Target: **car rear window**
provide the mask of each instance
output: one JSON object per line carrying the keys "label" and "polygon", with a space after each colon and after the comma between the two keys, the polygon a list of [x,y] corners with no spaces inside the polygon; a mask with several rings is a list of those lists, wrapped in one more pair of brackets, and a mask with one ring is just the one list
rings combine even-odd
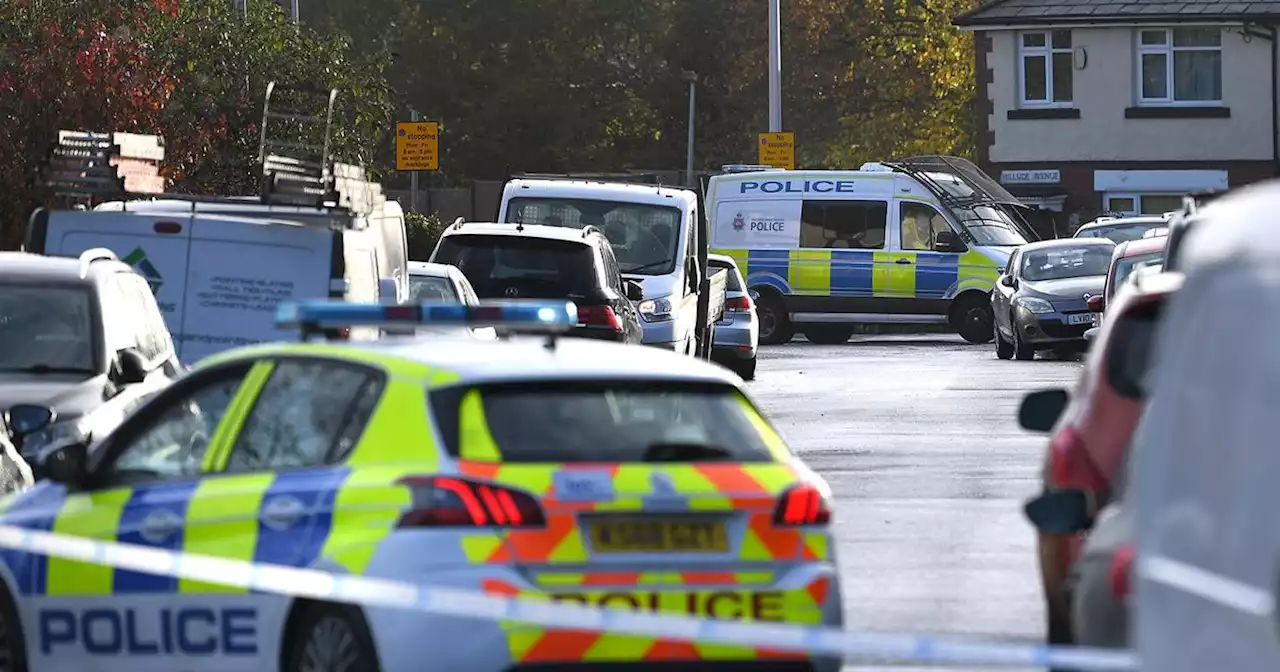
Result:
{"label": "car rear window", "polygon": [[1161,312],[1161,304],[1157,302],[1138,308],[1119,317],[1106,354],[1106,375],[1113,388],[1121,395],[1133,399],[1144,399],[1153,364],[1152,355],[1155,337]]}
{"label": "car rear window", "polygon": [[599,292],[594,250],[590,245],[580,242],[511,236],[485,235],[456,235],[443,238],[433,261],[457,266],[465,275],[480,298],[570,298],[592,295]]}
{"label": "car rear window", "polygon": [[714,262],[710,262],[709,265],[712,269],[719,270],[726,270],[728,274],[726,290],[730,292],[739,292],[744,291],[739,280],[739,275],[735,268],[724,264]]}
{"label": "car rear window", "polygon": [[443,277],[419,275],[411,275],[409,279],[410,300],[415,302],[432,301],[461,302],[450,280]]}
{"label": "car rear window", "polygon": [[729,385],[639,382],[560,381],[550,382],[465,386],[430,391],[429,402],[447,450],[453,457],[510,463],[614,463],[731,461],[736,462],[769,462],[777,459],[769,446],[781,446],[781,441],[741,392]]}

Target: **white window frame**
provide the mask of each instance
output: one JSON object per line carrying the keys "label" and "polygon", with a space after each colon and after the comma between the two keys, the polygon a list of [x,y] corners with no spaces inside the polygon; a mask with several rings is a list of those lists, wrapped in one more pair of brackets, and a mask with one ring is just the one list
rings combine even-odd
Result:
{"label": "white window frame", "polygon": [[1113,212],[1110,206],[1113,199],[1133,199],[1134,203],[1134,210],[1128,214],[1132,216],[1144,216],[1148,217],[1163,213],[1142,213],[1142,201],[1145,196],[1183,196],[1182,192],[1143,191],[1141,192],[1105,192],[1104,211]]}
{"label": "white window frame", "polygon": [[[1025,31],[1017,33],[1018,59],[1018,86],[1020,107],[1029,108],[1074,108],[1074,80],[1071,101],[1053,101],[1053,54],[1074,54],[1073,47],[1061,48],[1053,48],[1052,37],[1055,30],[1050,30]],[[1045,64],[1046,100],[1028,100],[1026,90],[1027,72],[1026,63],[1029,56],[1043,56]],[[1025,35],[1041,34],[1044,38],[1044,47],[1025,47]],[[1073,31],[1066,30],[1070,35]]]}
{"label": "white window frame", "polygon": [[[1136,49],[1135,66],[1135,78],[1136,98],[1140,106],[1198,107],[1211,107],[1224,105],[1222,100],[1174,100],[1175,82],[1174,53],[1179,52],[1212,51],[1222,53],[1221,26],[1198,26],[1190,25],[1179,28],[1199,28],[1219,31],[1219,45],[1213,46],[1174,47],[1173,42],[1174,28],[1146,27],[1137,28],[1134,36]],[[1148,98],[1143,96],[1143,54],[1165,54],[1167,95],[1159,98]],[[1143,45],[1142,40],[1142,33],[1163,31],[1165,35],[1165,43],[1158,45]],[[1219,75],[1221,87],[1223,74],[1220,68]]]}

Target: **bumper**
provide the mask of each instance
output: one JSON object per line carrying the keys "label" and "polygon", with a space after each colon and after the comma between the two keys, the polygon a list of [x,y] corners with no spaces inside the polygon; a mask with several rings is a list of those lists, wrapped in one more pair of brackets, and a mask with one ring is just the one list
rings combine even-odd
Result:
{"label": "bumper", "polygon": [[1047,313],[1032,313],[1022,308],[1018,308],[1015,313],[1014,328],[1018,330],[1018,334],[1022,342],[1032,346],[1049,348],[1064,345],[1083,345],[1085,341],[1085,332],[1093,327],[1092,320],[1077,324],[1069,324],[1069,316],[1081,314],[1053,312]]}
{"label": "bumper", "polygon": [[641,324],[643,335],[642,343],[646,345],[653,345],[675,350],[675,343],[683,343],[685,339],[685,333],[677,333],[676,320],[671,320],[656,322],[648,322],[641,318]]}
{"label": "bumper", "polygon": [[[688,663],[701,672],[774,669],[837,672],[841,660],[811,660],[802,655],[770,650],[764,647],[703,644],[643,636],[551,629],[534,624],[468,618],[373,607],[365,612],[383,670],[469,670],[500,672],[519,670],[630,670],[657,663],[666,671],[672,663]],[[554,593],[562,601],[597,606],[603,602],[619,609],[638,602],[642,609],[684,615],[691,599],[726,619],[739,614],[773,610],[774,617],[785,610],[789,623],[840,628],[843,624],[838,576],[833,565],[824,563],[797,567],[771,585],[749,587],[744,585],[648,586],[636,584],[585,587],[568,585],[565,576],[534,575],[505,566],[474,566],[432,573],[432,586],[481,590],[490,594],[548,601]]]}
{"label": "bumper", "polygon": [[619,342],[625,340],[625,333],[607,328],[578,326],[567,333],[572,337]]}

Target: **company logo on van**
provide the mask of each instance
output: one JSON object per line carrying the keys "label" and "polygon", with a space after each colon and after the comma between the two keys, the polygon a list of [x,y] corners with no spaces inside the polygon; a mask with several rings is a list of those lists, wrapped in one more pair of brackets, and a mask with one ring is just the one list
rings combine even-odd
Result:
{"label": "company logo on van", "polygon": [[161,275],[152,263],[148,260],[145,252],[141,247],[137,247],[122,260],[135,269],[141,275],[146,279],[154,295],[159,289],[163,284],[163,279]]}
{"label": "company logo on van", "polygon": [[855,191],[855,180],[839,180],[819,179],[817,180],[780,180],[758,181],[745,181],[740,184],[740,194],[755,193],[775,194],[780,193],[798,194],[815,193],[851,193]]}
{"label": "company logo on van", "polygon": [[739,231],[743,230],[746,224],[744,217],[742,213],[737,213],[733,219],[732,226],[735,231]]}

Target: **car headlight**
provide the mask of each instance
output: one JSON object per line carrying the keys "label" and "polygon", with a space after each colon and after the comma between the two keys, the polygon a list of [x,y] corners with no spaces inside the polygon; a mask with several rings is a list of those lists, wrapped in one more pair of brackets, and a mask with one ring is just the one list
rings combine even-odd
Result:
{"label": "car headlight", "polygon": [[23,438],[23,453],[29,454],[46,446],[54,444],[67,444],[86,441],[90,438],[90,429],[83,418],[76,418],[56,422]]}
{"label": "car headlight", "polygon": [[1032,313],[1037,314],[1049,313],[1054,311],[1053,306],[1047,301],[1043,299],[1031,297],[1018,298],[1016,302],[1019,307],[1023,308]]}
{"label": "car headlight", "polygon": [[642,318],[646,321],[654,322],[671,320],[673,308],[672,303],[667,297],[661,297],[642,301],[638,304],[637,308]]}

